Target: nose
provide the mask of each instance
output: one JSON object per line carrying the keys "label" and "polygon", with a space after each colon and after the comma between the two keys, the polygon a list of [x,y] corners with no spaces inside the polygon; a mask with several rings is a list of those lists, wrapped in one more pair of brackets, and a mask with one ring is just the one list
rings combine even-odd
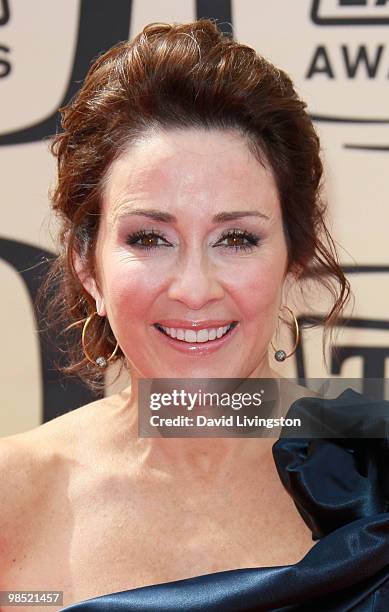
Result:
{"label": "nose", "polygon": [[224,289],[220,281],[214,268],[205,255],[193,253],[182,260],[175,271],[168,290],[168,297],[172,300],[180,301],[190,309],[199,310],[210,301],[221,300],[224,296]]}

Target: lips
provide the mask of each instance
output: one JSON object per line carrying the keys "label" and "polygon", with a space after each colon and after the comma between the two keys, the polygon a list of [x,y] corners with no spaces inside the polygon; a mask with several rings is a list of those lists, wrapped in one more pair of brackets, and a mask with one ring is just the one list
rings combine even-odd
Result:
{"label": "lips", "polygon": [[193,321],[177,319],[163,319],[158,321],[153,325],[158,325],[163,327],[179,329],[198,330],[212,328],[217,328],[227,326],[233,323],[236,323],[236,321],[229,319],[214,319],[198,321]]}
{"label": "lips", "polygon": [[[181,320],[181,327],[167,328],[170,332],[170,335],[159,322],[152,325],[161,340],[173,349],[179,352],[193,357],[210,355],[221,348],[227,343],[232,341],[232,338],[235,334],[239,325],[239,321],[224,321],[221,322],[228,324],[221,329],[222,333],[218,337],[214,331],[221,328],[208,327],[202,322],[196,322],[193,326],[188,326],[187,320],[184,324]],[[188,334],[187,339],[184,337],[181,341],[178,337],[173,337],[175,332],[180,334],[181,338],[184,334]],[[207,337],[204,337],[204,330],[206,330]],[[192,334],[196,334],[196,340]],[[213,335],[210,334],[213,329]]]}
{"label": "lips", "polygon": [[170,326],[165,326],[159,323],[153,325],[161,332],[161,333],[179,342],[191,344],[199,344],[212,342],[225,336],[237,325],[237,321],[233,321],[223,326],[217,326],[206,327],[204,323],[189,327],[187,326],[176,327]]}

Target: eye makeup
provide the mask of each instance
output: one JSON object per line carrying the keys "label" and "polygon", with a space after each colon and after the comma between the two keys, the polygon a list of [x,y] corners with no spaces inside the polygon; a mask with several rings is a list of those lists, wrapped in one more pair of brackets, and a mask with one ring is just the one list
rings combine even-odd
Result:
{"label": "eye makeup", "polygon": [[[224,232],[218,240],[213,246],[230,249],[237,251],[251,251],[257,246],[260,240],[260,236],[246,230],[238,229],[231,229]],[[126,240],[127,244],[137,249],[148,250],[157,249],[163,247],[170,247],[174,246],[167,239],[159,230],[152,229],[148,230],[142,229],[127,235]],[[229,244],[221,244],[225,241],[229,242]],[[162,240],[162,244],[157,243]]]}

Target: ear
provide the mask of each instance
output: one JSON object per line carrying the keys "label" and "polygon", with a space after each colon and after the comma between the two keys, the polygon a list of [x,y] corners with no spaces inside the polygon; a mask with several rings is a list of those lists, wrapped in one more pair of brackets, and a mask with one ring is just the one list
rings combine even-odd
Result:
{"label": "ear", "polygon": [[288,295],[290,291],[295,285],[298,281],[302,273],[302,269],[298,266],[293,266],[285,276],[282,288],[282,299],[281,304],[284,305],[288,303]]}
{"label": "ear", "polygon": [[74,250],[72,255],[74,268],[78,277],[84,288],[95,301],[97,314],[101,316],[106,316],[107,314],[105,306],[104,298],[99,289],[96,282],[95,278],[88,272],[86,268],[85,263],[80,255]]}

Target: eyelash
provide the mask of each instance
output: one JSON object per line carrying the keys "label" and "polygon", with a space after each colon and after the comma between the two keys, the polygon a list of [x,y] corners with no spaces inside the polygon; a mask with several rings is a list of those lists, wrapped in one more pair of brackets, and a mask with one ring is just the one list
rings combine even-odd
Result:
{"label": "eyelash", "polygon": [[[238,229],[234,229],[223,233],[218,242],[226,239],[227,238],[243,238],[250,244],[226,246],[228,245],[218,245],[224,248],[236,249],[234,251],[252,251],[258,244],[259,240],[259,236],[247,231]],[[170,245],[158,245],[150,246],[138,244],[136,243],[143,238],[158,238],[162,240],[167,240],[162,234],[155,230],[140,230],[127,236],[126,243],[137,248],[145,250],[151,250],[155,248],[159,248],[161,246],[172,246]]]}

